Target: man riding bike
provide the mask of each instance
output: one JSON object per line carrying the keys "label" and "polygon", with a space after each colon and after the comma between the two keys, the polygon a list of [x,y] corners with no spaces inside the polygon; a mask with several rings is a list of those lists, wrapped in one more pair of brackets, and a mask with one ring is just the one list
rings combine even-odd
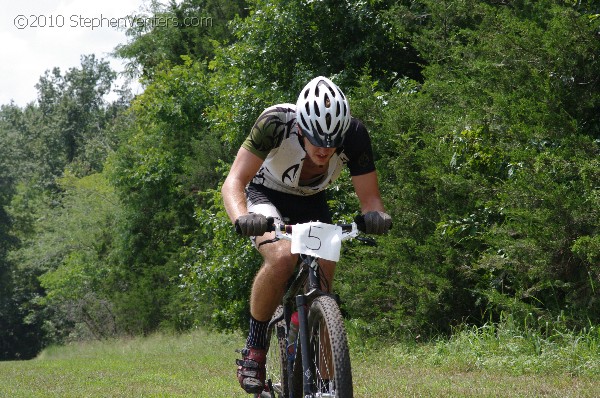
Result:
{"label": "man riding bike", "polygon": [[[237,361],[238,367],[237,376],[241,386],[247,393],[260,393],[264,388],[268,323],[281,300],[288,280],[292,276],[299,256],[290,252],[290,242],[284,240],[274,241],[274,233],[266,233],[268,226],[267,217],[273,217],[276,223],[302,223],[311,221],[332,222],[324,190],[338,178],[344,166],[348,166],[352,182],[364,216],[366,233],[385,234],[391,226],[391,218],[385,211],[379,190],[369,135],[363,123],[351,116],[348,101],[340,88],[327,78],[320,76],[310,81],[302,90],[295,104],[278,104],[265,109],[258,118],[249,135],[239,150],[222,188],[222,194],[226,210],[238,233],[251,237],[263,258],[263,263],[253,282],[250,300],[250,328],[245,348],[241,350],[243,359]],[[321,264],[325,279],[324,284],[325,289],[331,288],[336,262],[323,260]]]}

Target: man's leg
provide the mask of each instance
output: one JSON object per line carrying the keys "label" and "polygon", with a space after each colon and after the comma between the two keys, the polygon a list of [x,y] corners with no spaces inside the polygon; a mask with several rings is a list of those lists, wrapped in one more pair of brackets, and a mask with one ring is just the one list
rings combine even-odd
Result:
{"label": "man's leg", "polygon": [[[264,261],[253,282],[250,301],[251,316],[260,321],[269,321],[275,310],[280,303],[284,293],[288,281],[293,274],[299,256],[291,254],[291,246],[290,241],[280,240],[272,243],[266,243],[260,246],[259,249]],[[256,239],[257,245],[266,240],[272,239],[271,233]]]}
{"label": "man's leg", "polygon": [[256,242],[264,261],[253,283],[250,301],[251,313],[249,334],[246,343],[246,348],[242,351],[243,357],[242,361],[238,361],[238,379],[241,385],[247,392],[256,393],[262,392],[265,376],[265,368],[268,324],[283,296],[287,282],[293,273],[298,256],[290,254],[290,242],[282,240],[268,243],[258,246],[261,242],[271,239],[273,234],[266,234],[265,236],[256,238]]}
{"label": "man's leg", "polygon": [[[321,289],[325,292],[331,293],[333,290],[333,280],[335,271],[336,263],[328,260],[320,259],[319,262],[322,273],[321,284]],[[324,276],[324,281],[323,279]]]}

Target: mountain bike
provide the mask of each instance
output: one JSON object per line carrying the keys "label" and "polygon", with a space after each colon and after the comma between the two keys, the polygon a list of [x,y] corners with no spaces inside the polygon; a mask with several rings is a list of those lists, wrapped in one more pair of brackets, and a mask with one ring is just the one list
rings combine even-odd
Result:
{"label": "mountain bike", "polygon": [[[280,224],[274,225],[270,230],[275,232],[275,238],[290,240],[292,244],[292,253],[299,253],[299,268],[297,274],[291,278],[281,304],[277,309],[269,324],[268,334],[269,342],[266,367],[266,388],[258,397],[263,398],[353,397],[352,373],[347,338],[339,305],[340,300],[338,295],[329,293],[323,290],[319,259],[323,258],[334,261],[338,261],[341,248],[341,241],[356,238],[374,246],[374,242],[371,238],[358,237],[359,231],[357,223],[335,225],[316,222],[291,225]],[[295,324],[296,312],[297,314],[297,338]]]}

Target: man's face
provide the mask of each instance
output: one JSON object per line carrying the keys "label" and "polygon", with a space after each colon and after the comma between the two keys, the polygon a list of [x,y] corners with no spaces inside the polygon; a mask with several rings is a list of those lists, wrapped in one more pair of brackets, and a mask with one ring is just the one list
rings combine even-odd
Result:
{"label": "man's face", "polygon": [[324,166],[328,164],[330,159],[336,151],[337,148],[327,148],[314,146],[306,137],[303,137],[305,149],[309,158],[315,165],[320,166]]}

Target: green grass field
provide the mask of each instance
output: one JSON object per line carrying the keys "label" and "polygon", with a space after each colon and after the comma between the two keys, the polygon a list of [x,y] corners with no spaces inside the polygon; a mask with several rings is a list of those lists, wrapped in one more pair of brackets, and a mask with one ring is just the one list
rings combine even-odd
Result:
{"label": "green grass field", "polygon": [[[419,345],[394,345],[381,350],[366,348],[353,349],[352,355],[356,397],[600,397],[600,357],[596,346],[577,338],[572,339],[572,344],[583,346],[579,348],[563,341],[560,346],[546,348],[528,353],[530,343],[522,336],[502,337],[495,329],[493,339],[479,331],[471,331],[449,341]],[[142,338],[73,344],[65,347],[53,347],[46,350],[37,358],[30,361],[0,362],[0,397],[249,397],[239,387],[235,378],[235,349],[243,345],[244,339],[240,336],[197,331],[181,335],[158,335]],[[356,341],[352,346],[361,346]]]}

